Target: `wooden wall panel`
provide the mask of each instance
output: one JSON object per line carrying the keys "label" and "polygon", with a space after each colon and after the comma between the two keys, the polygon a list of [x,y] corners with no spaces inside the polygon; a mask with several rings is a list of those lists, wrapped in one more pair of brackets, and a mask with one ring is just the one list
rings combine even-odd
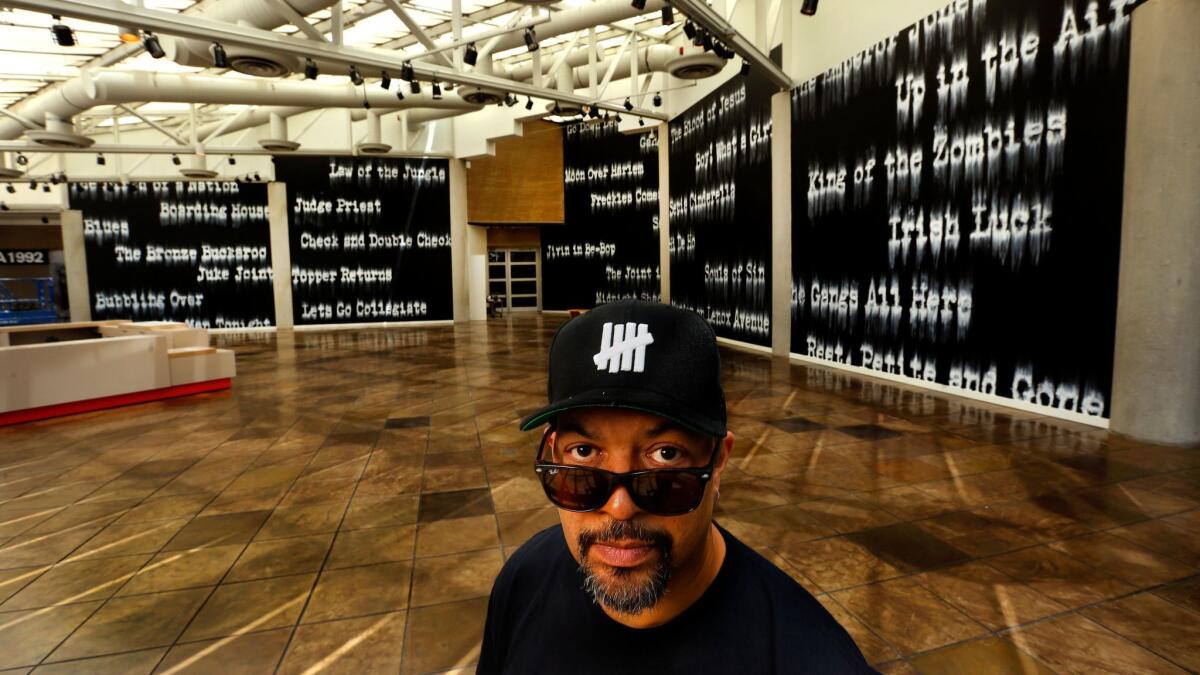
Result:
{"label": "wooden wall panel", "polygon": [[562,132],[558,125],[542,121],[525,123],[523,136],[497,140],[495,157],[472,159],[467,173],[468,199],[468,222],[475,224],[504,223],[563,223],[563,181]]}

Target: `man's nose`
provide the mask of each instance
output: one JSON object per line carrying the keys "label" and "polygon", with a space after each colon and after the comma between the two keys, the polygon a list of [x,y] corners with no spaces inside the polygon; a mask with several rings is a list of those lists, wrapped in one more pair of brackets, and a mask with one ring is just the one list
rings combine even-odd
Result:
{"label": "man's nose", "polygon": [[639,511],[630,494],[624,485],[615,488],[608,500],[601,510],[616,520],[625,521],[632,519]]}

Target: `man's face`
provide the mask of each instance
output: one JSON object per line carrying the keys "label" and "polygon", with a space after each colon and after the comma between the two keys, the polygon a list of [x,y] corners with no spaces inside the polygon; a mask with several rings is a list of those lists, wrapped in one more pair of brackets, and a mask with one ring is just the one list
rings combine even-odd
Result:
{"label": "man's face", "polygon": [[[558,510],[568,546],[586,576],[588,588],[595,598],[610,609],[627,614],[637,614],[653,606],[668,586],[670,577],[697,568],[710,533],[714,498],[733,440],[730,433],[721,441],[712,477],[699,508],[679,516],[660,516],[641,511],[624,487],[617,487],[601,509],[582,513]],[[716,439],[696,434],[656,415],[614,408],[587,408],[562,413],[547,444],[552,448],[554,462],[598,468],[617,473],[653,469],[704,467],[709,463]]]}

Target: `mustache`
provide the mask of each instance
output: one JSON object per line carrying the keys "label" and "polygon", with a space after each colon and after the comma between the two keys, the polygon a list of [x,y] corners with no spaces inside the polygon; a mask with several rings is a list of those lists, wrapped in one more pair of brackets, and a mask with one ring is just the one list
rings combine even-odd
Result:
{"label": "mustache", "polygon": [[669,533],[663,530],[647,527],[634,521],[622,521],[612,520],[599,529],[581,531],[578,536],[578,547],[581,557],[586,557],[591,546],[598,542],[618,540],[634,540],[644,542],[666,554],[671,551],[673,544],[673,539]]}

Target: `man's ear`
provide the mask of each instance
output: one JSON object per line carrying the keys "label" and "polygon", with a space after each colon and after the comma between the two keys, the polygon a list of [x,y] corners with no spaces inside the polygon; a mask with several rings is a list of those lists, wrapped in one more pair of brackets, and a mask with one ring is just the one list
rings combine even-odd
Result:
{"label": "man's ear", "polygon": [[734,445],[734,434],[728,430],[725,436],[720,442],[719,455],[714,467],[714,477],[718,480],[732,454]]}

